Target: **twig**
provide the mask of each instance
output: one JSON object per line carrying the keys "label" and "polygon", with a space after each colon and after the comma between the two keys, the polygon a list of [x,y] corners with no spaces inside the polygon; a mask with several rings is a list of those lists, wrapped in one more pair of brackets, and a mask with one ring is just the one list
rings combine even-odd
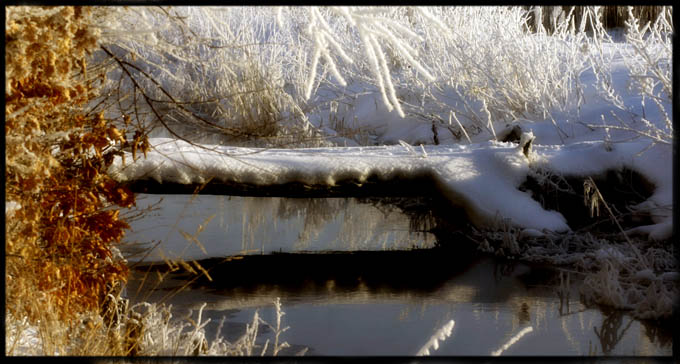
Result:
{"label": "twig", "polygon": [[598,199],[603,203],[609,214],[612,219],[623,235],[629,246],[633,251],[637,257],[640,262],[647,268],[650,267],[648,263],[638,250],[633,244],[623,228],[621,226],[603,197],[592,178],[588,177],[584,184],[584,193],[588,195],[589,188],[593,189],[597,195]]}

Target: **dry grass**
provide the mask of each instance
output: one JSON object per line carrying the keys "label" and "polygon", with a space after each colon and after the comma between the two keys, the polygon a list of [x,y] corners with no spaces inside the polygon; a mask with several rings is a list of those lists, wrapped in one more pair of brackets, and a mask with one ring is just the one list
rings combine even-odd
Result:
{"label": "dry grass", "polygon": [[[279,39],[281,35],[271,30],[260,29],[256,20],[269,10],[258,8],[148,7],[107,7],[100,25],[102,32],[101,51],[95,54],[99,65],[110,77],[102,85],[102,91],[94,110],[115,114],[129,114],[132,121],[146,128],[152,136],[167,136],[195,143],[268,146],[316,146],[323,142],[306,117],[303,104],[287,91],[293,84],[284,80],[283,74],[296,60],[282,53],[288,50]],[[258,34],[264,31],[273,33],[270,42],[262,42]],[[244,17],[253,21],[241,22]]]}

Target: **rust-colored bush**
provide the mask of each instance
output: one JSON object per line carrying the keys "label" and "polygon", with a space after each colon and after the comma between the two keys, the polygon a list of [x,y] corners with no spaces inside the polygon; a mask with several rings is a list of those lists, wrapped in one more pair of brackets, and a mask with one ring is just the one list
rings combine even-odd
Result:
{"label": "rust-colored bush", "polygon": [[5,123],[6,143],[6,244],[6,311],[16,318],[27,317],[32,321],[39,320],[44,310],[53,310],[61,320],[67,321],[82,312],[96,311],[111,286],[126,280],[127,266],[112,256],[112,245],[120,241],[128,225],[119,216],[118,207],[128,207],[135,203],[134,195],[105,174],[120,144],[125,143],[125,131],[120,131],[102,115],[88,115],[85,110],[87,103],[96,93],[91,81],[103,75],[88,74],[85,61],[97,45],[98,34],[89,26],[93,20],[92,9],[87,7],[48,7],[6,6],[6,41],[5,45],[6,99]]}

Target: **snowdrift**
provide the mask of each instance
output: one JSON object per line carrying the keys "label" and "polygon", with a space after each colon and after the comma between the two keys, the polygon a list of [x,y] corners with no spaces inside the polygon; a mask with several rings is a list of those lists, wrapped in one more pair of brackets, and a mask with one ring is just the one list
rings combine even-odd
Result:
{"label": "snowdrift", "polygon": [[472,224],[481,227],[490,227],[500,219],[510,219],[511,224],[521,228],[564,233],[570,229],[560,211],[547,211],[528,193],[518,189],[531,171],[539,168],[568,176],[586,177],[600,174],[612,169],[628,168],[643,173],[656,187],[655,192],[640,208],[654,210],[655,225],[639,228],[654,239],[667,239],[672,232],[671,212],[662,208],[671,206],[672,192],[670,161],[667,168],[657,168],[667,154],[657,150],[658,146],[640,155],[646,144],[641,142],[620,143],[612,146],[603,142],[585,142],[562,146],[533,146],[525,156],[523,147],[533,139],[532,133],[524,133],[521,144],[492,141],[467,145],[414,147],[405,143],[391,146],[278,149],[247,148],[212,145],[195,145],[173,139],[157,138],[149,140],[154,147],[146,156],[133,161],[131,153],[116,159],[108,172],[119,181],[154,180],[159,183],[202,184],[209,180],[232,183],[241,183],[265,187],[293,183],[317,186],[334,186],[337,182],[350,180],[360,183],[376,177],[381,180],[406,179],[425,175],[433,178],[441,194],[454,205],[464,208]]}

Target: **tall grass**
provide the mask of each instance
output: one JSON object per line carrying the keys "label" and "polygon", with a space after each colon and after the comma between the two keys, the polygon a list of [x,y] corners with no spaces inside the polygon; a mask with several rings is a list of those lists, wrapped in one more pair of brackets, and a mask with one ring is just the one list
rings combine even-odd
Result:
{"label": "tall grass", "polygon": [[273,11],[265,8],[228,8],[184,7],[177,8],[155,7],[131,8],[106,8],[105,19],[101,24],[102,40],[101,64],[109,71],[109,82],[104,85],[105,91],[93,110],[106,110],[111,113],[129,114],[133,120],[148,128],[151,136],[169,136],[210,143],[251,144],[261,140],[265,143],[286,144],[307,139],[315,146],[314,131],[307,119],[305,107],[291,90],[296,87],[295,77],[302,63],[303,49],[291,45],[290,33],[278,32],[265,17]]}
{"label": "tall grass", "polygon": [[[134,7],[107,9],[107,20],[101,24],[104,43],[111,54],[101,54],[102,62],[116,66],[111,57],[117,58],[129,74],[114,66],[107,85],[109,101],[99,106],[115,105],[155,131],[151,135],[172,135],[199,141],[235,144],[244,143],[280,146],[324,145],[323,137],[335,135],[327,126],[343,127],[347,125],[332,120],[355,120],[365,107],[358,101],[372,96],[376,106],[398,118],[420,121],[451,132],[457,140],[464,136],[477,140],[495,138],[497,129],[519,120],[553,123],[562,141],[571,135],[556,119],[593,124],[590,120],[580,120],[580,112],[590,94],[586,91],[591,85],[581,83],[584,72],[595,72],[603,95],[614,110],[623,107],[611,93],[611,42],[608,10],[596,7],[565,7],[549,17],[549,27],[531,25],[541,8],[503,7],[315,7],[251,8]],[[653,8],[653,12],[632,8],[625,24],[631,52],[622,55],[636,82],[644,82],[638,90],[650,107],[653,103],[670,115],[670,100],[660,97],[651,75],[662,81],[670,76],[670,43],[672,7]],[[642,13],[659,14],[647,29]],[[373,143],[375,139],[361,134],[354,142]],[[357,120],[360,125],[375,125],[377,121]],[[607,123],[619,122],[606,114]],[[660,138],[668,142],[668,130]]]}

